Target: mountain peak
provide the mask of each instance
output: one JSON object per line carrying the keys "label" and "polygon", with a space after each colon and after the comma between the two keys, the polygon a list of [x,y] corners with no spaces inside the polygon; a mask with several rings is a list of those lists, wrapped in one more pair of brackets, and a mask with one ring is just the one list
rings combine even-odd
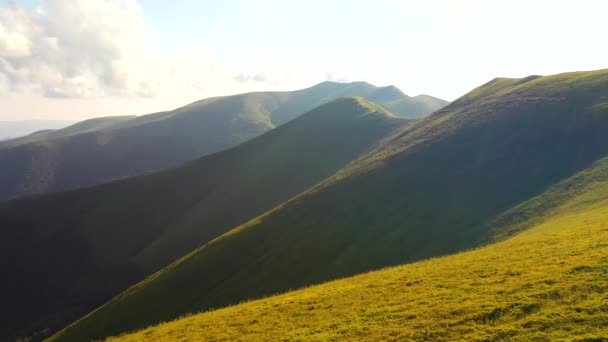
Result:
{"label": "mountain peak", "polygon": [[387,85],[389,86],[380,87],[380,90],[388,92],[396,93],[400,94],[405,95],[399,88],[393,85]]}
{"label": "mountain peak", "polygon": [[384,102],[388,102],[397,101],[409,98],[411,98],[400,90],[400,89],[393,85],[388,86],[380,87],[375,90],[373,98],[374,101]]}
{"label": "mountain peak", "polygon": [[396,116],[379,105],[373,102],[367,100],[360,96],[347,96],[335,100],[325,105],[319,107],[314,111],[329,111],[333,113],[347,115],[355,117],[374,116],[389,118],[396,118]]}

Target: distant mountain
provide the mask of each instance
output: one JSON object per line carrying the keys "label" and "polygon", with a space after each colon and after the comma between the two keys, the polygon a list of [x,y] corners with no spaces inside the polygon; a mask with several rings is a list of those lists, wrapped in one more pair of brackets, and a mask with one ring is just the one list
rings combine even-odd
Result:
{"label": "distant mountain", "polygon": [[608,341],[608,306],[606,302],[608,257],[608,159],[604,158],[590,168],[558,184],[539,196],[512,210],[510,216],[528,228],[522,233],[501,242],[467,252],[368,273],[214,311],[201,313],[107,340],[112,342],[143,341],[211,341],[216,339],[250,341],[306,340],[367,341],[397,340],[410,341],[550,341]]}
{"label": "distant mountain", "polygon": [[0,121],[0,141],[17,138],[23,136],[42,130],[53,130],[62,128],[74,123],[74,121],[62,120],[17,120],[15,121]]}
{"label": "distant mountain", "polygon": [[137,116],[114,116],[110,117],[106,117],[90,119],[57,129],[49,129],[39,130],[25,136],[0,142],[0,149],[9,148],[25,144],[49,139],[67,137],[83,133],[116,127],[120,124],[135,118]]}
{"label": "distant mountain", "polygon": [[258,137],[231,149],[204,157],[174,169],[64,193],[42,195],[9,201],[0,205],[0,264],[4,275],[0,293],[0,337],[29,335],[34,332],[52,332],[101,304],[131,285],[234,227],[274,207],[328,177],[372,148],[392,133],[416,121],[398,118],[383,109],[360,98],[345,98],[328,103]]}
{"label": "distant mountain", "polygon": [[375,269],[465,250],[493,240],[498,232],[495,223],[513,208],[543,193],[549,188],[587,168],[608,155],[608,70],[520,79],[496,79],[478,88],[428,117],[393,134],[378,146],[316,186],[210,242],[126,291],[56,335],[54,341],[90,340],[121,333],[202,310],[207,310]]}
{"label": "distant mountain", "polygon": [[401,90],[394,86],[387,86],[378,89],[371,95],[368,97],[374,102],[382,104],[383,107],[400,116],[414,118],[423,116],[433,112],[449,103],[449,102],[427,95],[419,95],[414,97],[410,97],[404,94]]}
{"label": "distant mountain", "polygon": [[[409,97],[392,87],[377,87],[365,82],[344,83],[324,82],[313,87],[301,90],[286,92],[261,92],[206,99],[172,111],[152,114],[139,117],[107,118],[86,121],[58,132],[45,132],[19,140],[3,142],[0,146],[19,145],[13,148],[0,150],[0,201],[18,196],[71,189],[175,166],[190,160],[235,146],[295,118],[299,115],[320,105],[345,96],[360,96],[388,107],[396,115],[402,117],[415,117],[427,114],[445,105],[445,101],[423,97]],[[32,143],[22,144],[29,139]]]}

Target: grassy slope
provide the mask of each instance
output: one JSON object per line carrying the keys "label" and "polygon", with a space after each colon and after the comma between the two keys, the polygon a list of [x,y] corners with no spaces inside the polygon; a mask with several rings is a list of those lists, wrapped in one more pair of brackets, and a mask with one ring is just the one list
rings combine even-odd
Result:
{"label": "grassy slope", "polygon": [[488,225],[504,211],[543,192],[550,186],[584,169],[608,153],[608,109],[603,107],[608,89],[608,71],[565,74],[534,79],[497,79],[481,87],[426,119],[396,134],[379,147],[316,187],[206,245],[114,299],[90,315],[64,331],[64,336],[99,337],[141,327],[187,313],[236,303],[240,301],[374,269],[449,253],[479,245],[493,232]]}
{"label": "grassy slope", "polygon": [[505,241],[472,251],[365,274],[227,308],[191,316],[109,340],[114,341],[166,341],[170,340],[211,341],[342,341],[347,340],[404,341],[459,341],[554,341],[559,340],[608,341],[608,192],[608,160],[604,160],[591,169],[554,187],[544,194],[514,209],[511,213],[530,214],[530,207],[537,208],[537,203],[546,203],[550,210],[534,211],[530,229]]}
{"label": "grassy slope", "polygon": [[114,182],[81,190],[10,201],[0,205],[0,266],[6,279],[1,285],[0,337],[11,336],[26,328],[38,331],[48,328],[59,328],[94,308],[134,283],[224,232],[273,207],[329,176],[367,150],[386,135],[409,122],[359,98],[346,98],[329,103],[261,136],[232,149],[205,157],[173,170]]}
{"label": "grassy slope", "polygon": [[[320,105],[344,96],[362,96],[370,100],[395,101],[413,99],[400,92],[387,96],[386,89],[360,82],[346,84],[326,82],[310,88],[287,92],[260,92],[205,99],[172,111],[152,114],[130,119],[120,124],[74,136],[75,132],[86,132],[81,128],[90,126],[96,120],[89,120],[62,131],[48,133],[48,139],[37,139],[28,144],[22,144],[13,148],[0,150],[0,201],[23,195],[77,188],[141,173],[175,166],[187,161],[237,145],[291,120],[299,115]],[[397,106],[392,106],[398,116],[414,117],[429,113],[445,104],[439,100],[422,109],[415,101]]]}

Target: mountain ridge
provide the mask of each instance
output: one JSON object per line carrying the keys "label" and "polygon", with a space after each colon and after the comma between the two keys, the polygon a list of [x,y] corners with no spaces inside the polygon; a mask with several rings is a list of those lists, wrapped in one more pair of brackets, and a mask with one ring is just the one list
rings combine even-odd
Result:
{"label": "mountain ridge", "polygon": [[[214,338],[254,341],[297,338],[316,340],[402,340],[498,340],[507,338],[518,341],[568,339],[576,335],[577,341],[602,341],[608,337],[605,295],[608,285],[603,276],[608,266],[608,245],[602,242],[608,237],[605,225],[608,220],[608,158],[603,158],[588,169],[558,184],[530,202],[549,202],[553,211],[527,217],[529,228],[491,245],[457,254],[384,269],[305,288],[208,312],[202,312],[111,338],[107,341],[160,341],[171,339],[205,340]],[[524,207],[512,211],[527,212]],[[550,198],[560,197],[559,204]]]}
{"label": "mountain ridge", "polygon": [[[487,225],[502,213],[542,193],[551,186],[589,167],[608,153],[608,139],[604,133],[608,126],[608,111],[597,107],[608,89],[608,69],[592,72],[545,76],[517,85],[518,79],[497,79],[476,89],[426,118],[393,133],[380,144],[324,181],[202,247],[117,297],[65,331],[70,336],[101,337],[143,327],[188,313],[235,304],[241,301],[384,267],[451,253],[479,246],[495,233]],[[178,297],[167,297],[165,293],[179,293]]]}
{"label": "mountain ridge", "polygon": [[[295,91],[277,92],[257,92],[204,99],[168,112],[160,112],[138,117],[125,117],[124,121],[88,132],[72,135],[65,131],[50,133],[52,139],[39,139],[35,136],[29,137],[34,142],[0,150],[0,168],[7,171],[0,175],[0,201],[31,194],[66,190],[97,184],[111,180],[176,166],[187,161],[232,147],[292,120],[301,114],[340,97],[362,95],[372,101],[378,88],[370,84],[356,83],[343,84],[335,83],[322,83],[313,87]],[[400,116],[417,116],[425,114],[445,104],[441,99],[421,107],[404,94],[403,101],[389,104],[388,110]],[[9,141],[3,145],[17,144],[23,140]]]}
{"label": "mountain ridge", "polygon": [[[342,98],[326,104],[258,137],[231,149],[206,156],[173,169],[66,192],[17,199],[0,204],[0,231],[4,237],[0,244],[1,265],[10,280],[4,283],[2,303],[7,309],[2,312],[0,336],[16,334],[20,331],[41,331],[47,328],[56,329],[92,309],[139,280],[235,226],[275,206],[329,176],[375,144],[386,135],[402,126],[411,124],[412,120],[396,118],[385,110],[360,98]],[[38,291],[40,282],[46,282],[45,291]]]}
{"label": "mountain ridge", "polygon": [[61,120],[59,119],[55,120],[33,119],[31,120],[0,120],[0,141],[11,140],[42,130],[53,129],[59,129],[75,123],[73,120]]}
{"label": "mountain ridge", "polygon": [[110,128],[136,117],[137,116],[111,116],[107,117],[102,117],[84,120],[73,124],[63,128],[51,130],[43,130],[37,131],[25,136],[0,142],[0,149],[10,148],[29,143],[32,143],[44,140],[67,137],[74,135]]}

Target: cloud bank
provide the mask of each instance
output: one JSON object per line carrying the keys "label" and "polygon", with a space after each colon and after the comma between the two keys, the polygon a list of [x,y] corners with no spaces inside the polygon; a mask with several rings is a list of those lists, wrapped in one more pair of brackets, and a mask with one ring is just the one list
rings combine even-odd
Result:
{"label": "cloud bank", "polygon": [[120,98],[145,99],[161,97],[178,101],[197,100],[206,96],[262,89],[269,86],[281,85],[290,79],[289,75],[295,68],[279,58],[277,53],[269,51],[256,51],[257,58],[248,54],[248,58],[229,66],[199,41],[188,41],[184,46],[174,46],[170,51],[156,44],[153,28],[146,21],[142,7],[138,0],[43,0],[38,8],[30,8],[14,4],[0,5],[0,95],[27,96],[55,99],[113,99]]}
{"label": "cloud bank", "polygon": [[146,33],[141,6],[134,0],[77,0],[71,1],[49,0],[44,3],[44,7],[30,9],[11,4],[0,7],[0,73],[4,81],[5,90],[17,92],[34,92],[49,97],[86,98],[112,96],[128,96],[145,97],[154,95],[154,80],[144,77],[146,72],[137,66],[143,56]]}

